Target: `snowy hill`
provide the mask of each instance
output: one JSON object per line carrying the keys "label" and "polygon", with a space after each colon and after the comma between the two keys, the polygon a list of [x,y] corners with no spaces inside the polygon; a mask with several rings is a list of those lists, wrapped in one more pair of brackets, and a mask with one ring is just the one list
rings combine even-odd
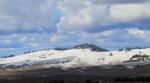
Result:
{"label": "snowy hill", "polygon": [[129,51],[116,51],[98,52],[92,51],[89,49],[79,49],[61,50],[46,50],[30,53],[17,56],[13,57],[5,58],[0,58],[0,66],[1,68],[18,67],[26,66],[39,65],[47,65],[47,64],[51,65],[60,66],[66,68],[84,67],[93,66],[103,65],[114,64],[120,64],[130,59],[135,55],[137,54],[144,55],[150,55],[150,49],[148,48],[146,49],[136,49]]}

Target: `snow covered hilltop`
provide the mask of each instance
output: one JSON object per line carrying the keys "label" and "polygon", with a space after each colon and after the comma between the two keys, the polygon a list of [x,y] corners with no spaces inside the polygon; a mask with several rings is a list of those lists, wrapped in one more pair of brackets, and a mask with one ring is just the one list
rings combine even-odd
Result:
{"label": "snow covered hilltop", "polygon": [[[28,79],[30,81],[27,83],[46,83],[46,81],[49,81],[57,78],[64,79],[69,79],[67,78],[74,79],[84,80],[87,79],[91,79],[96,80],[94,79],[102,80],[106,80],[104,79],[115,81],[113,80],[123,78],[130,77],[126,79],[136,79],[133,77],[144,76],[150,76],[150,70],[149,72],[150,66],[150,48],[136,48],[132,49],[130,48],[126,48],[126,50],[119,49],[119,51],[109,51],[91,44],[85,44],[83,45],[79,45],[72,48],[71,49],[59,48],[43,50],[35,52],[27,52],[24,54],[16,56],[13,55],[13,56],[5,58],[0,58],[0,82],[5,83],[6,83],[5,80],[10,80],[10,82],[7,83],[13,83],[12,82],[11,80],[12,80],[17,81],[14,83],[20,83],[20,79],[22,83],[24,83],[24,80]],[[39,82],[42,81],[44,82]],[[114,83],[116,82],[111,82]]]}
{"label": "snow covered hilltop", "polygon": [[15,68],[27,66],[44,65],[42,66],[55,67],[68,68],[85,67],[95,66],[104,65],[108,65],[121,64],[125,62],[145,62],[150,60],[149,58],[150,54],[150,50],[149,48],[141,49],[135,49],[127,51],[123,50],[124,51],[109,51],[105,49],[95,46],[90,46],[91,44],[87,45],[86,44],[86,48],[84,45],[79,45],[75,47],[72,48],[74,49],[62,50],[57,50],[52,49],[44,50],[36,52],[29,53],[12,57],[6,58],[0,58],[0,68]]}

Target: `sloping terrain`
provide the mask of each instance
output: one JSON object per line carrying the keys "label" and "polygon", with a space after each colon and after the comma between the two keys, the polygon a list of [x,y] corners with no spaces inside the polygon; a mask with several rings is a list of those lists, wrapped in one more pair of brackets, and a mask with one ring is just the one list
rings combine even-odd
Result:
{"label": "sloping terrain", "polygon": [[[134,56],[138,54],[140,54],[142,56],[147,55],[148,58],[150,54],[150,49],[148,48],[146,49],[136,49],[129,51],[114,51],[100,52],[92,51],[89,49],[79,49],[61,50],[45,50],[31,53],[20,55],[14,57],[4,58],[0,58],[0,68],[4,69],[8,69],[21,67],[28,66],[43,65],[47,65],[47,64],[51,65],[60,66],[64,68],[69,68],[84,67],[97,66],[101,65],[114,64],[121,64],[121,63],[130,59]],[[148,60],[147,62],[149,62]]]}
{"label": "sloping terrain", "polygon": [[[0,80],[5,80],[1,83],[12,83],[12,81],[8,82],[3,82],[6,80],[14,80],[20,79],[22,83],[23,83],[25,79],[31,80],[32,79],[31,83],[36,82],[38,83],[37,80],[39,77],[39,83],[45,83],[44,80],[45,79],[55,78],[68,79],[68,78],[73,79],[85,80],[86,79],[114,79],[120,77],[133,77],[141,75],[150,77],[150,73],[149,68],[150,70],[150,63],[149,59],[150,55],[150,50],[149,48],[143,49],[135,49],[128,51],[109,51],[101,52],[93,51],[89,48],[83,49],[77,49],[73,48],[75,49],[63,50],[52,50],[52,49],[29,53],[12,57],[6,58],[0,58]],[[40,79],[43,79],[43,82],[40,82]],[[17,83],[19,82],[15,82],[13,83]]]}

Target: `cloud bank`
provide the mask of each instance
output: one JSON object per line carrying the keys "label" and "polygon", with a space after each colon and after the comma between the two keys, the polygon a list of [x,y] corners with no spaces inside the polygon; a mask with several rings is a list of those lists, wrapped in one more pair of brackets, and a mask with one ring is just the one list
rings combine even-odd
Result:
{"label": "cloud bank", "polygon": [[[74,1],[70,0],[12,0],[14,1],[8,0],[0,0],[0,48],[0,52],[5,55],[14,52],[20,54],[17,52],[18,50],[21,52],[28,50],[34,50],[46,48],[61,47],[70,47],[77,44],[86,43],[94,43],[106,48],[114,50],[123,47],[130,46],[134,47],[135,46],[148,46],[149,44],[150,21],[150,10],[148,10],[150,7],[150,1],[148,0],[90,0],[78,0]],[[10,48],[15,48],[10,50],[12,52],[8,52]]]}

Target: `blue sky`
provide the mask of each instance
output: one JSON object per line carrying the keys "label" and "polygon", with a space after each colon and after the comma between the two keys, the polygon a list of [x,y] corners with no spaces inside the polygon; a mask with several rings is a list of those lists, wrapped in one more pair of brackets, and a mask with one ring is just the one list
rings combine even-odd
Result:
{"label": "blue sky", "polygon": [[96,44],[104,48],[111,50],[117,50],[118,48],[133,47],[139,46],[144,47],[150,47],[150,37],[149,39],[150,33],[150,1],[148,0],[90,0],[78,0],[74,1],[70,0],[0,0],[0,56],[8,55],[13,53],[17,54],[22,54],[26,51],[31,50],[40,50],[45,48],[66,47],[71,47],[78,44],[87,43],[91,43]]}

